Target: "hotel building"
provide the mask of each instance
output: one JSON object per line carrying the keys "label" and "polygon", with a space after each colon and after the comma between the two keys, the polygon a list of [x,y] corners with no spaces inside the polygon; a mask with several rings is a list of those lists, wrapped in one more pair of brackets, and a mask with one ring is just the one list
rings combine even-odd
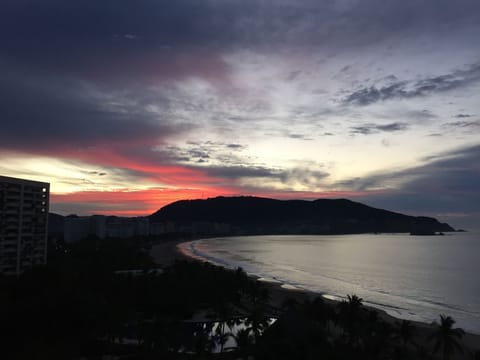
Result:
{"label": "hotel building", "polygon": [[46,263],[47,257],[47,243],[49,200],[49,183],[0,176],[0,273],[8,275],[18,275],[32,266]]}

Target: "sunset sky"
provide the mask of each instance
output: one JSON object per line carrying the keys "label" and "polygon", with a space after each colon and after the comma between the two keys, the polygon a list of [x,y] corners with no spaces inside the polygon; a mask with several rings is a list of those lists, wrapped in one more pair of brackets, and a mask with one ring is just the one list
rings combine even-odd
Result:
{"label": "sunset sky", "polygon": [[51,212],[86,214],[146,215],[175,200],[237,195],[251,195],[287,199],[345,198],[408,214],[434,216],[456,227],[470,227],[480,223],[480,0],[192,0],[82,0],[6,0],[0,6],[0,174],[51,182]]}

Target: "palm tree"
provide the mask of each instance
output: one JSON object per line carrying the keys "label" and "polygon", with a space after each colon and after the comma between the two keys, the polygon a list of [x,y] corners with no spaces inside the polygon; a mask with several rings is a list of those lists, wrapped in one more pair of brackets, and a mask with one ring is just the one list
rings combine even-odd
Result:
{"label": "palm tree", "polygon": [[254,341],[257,342],[260,337],[265,329],[269,326],[269,320],[265,314],[262,308],[257,306],[252,310],[250,314],[247,318],[245,322],[249,330],[251,330],[254,336]]}
{"label": "palm tree", "polygon": [[247,359],[252,347],[253,343],[254,343],[254,339],[249,328],[244,328],[242,329],[241,329],[234,335],[233,336],[235,340],[236,344],[236,350],[238,355],[240,359]]}
{"label": "palm tree", "polygon": [[294,298],[290,296],[288,297],[282,302],[281,309],[283,311],[287,310],[291,310],[295,308],[299,305],[298,301]]}
{"label": "palm tree", "polygon": [[358,310],[363,304],[363,299],[354,294],[352,295],[347,295],[347,302],[352,310]]}
{"label": "palm tree", "polygon": [[434,347],[432,353],[435,354],[442,348],[443,359],[446,360],[450,359],[452,354],[456,351],[463,353],[463,348],[460,341],[465,333],[463,329],[459,328],[453,328],[453,324],[455,323],[455,320],[449,316],[440,315],[440,323],[434,333],[430,336],[430,340],[434,340],[435,342]]}
{"label": "palm tree", "polygon": [[338,304],[339,311],[338,315],[341,325],[343,326],[344,334],[349,336],[349,342],[353,343],[356,339],[361,316],[361,311],[362,303],[363,299],[355,295],[347,295],[347,299]]}
{"label": "palm tree", "polygon": [[232,332],[227,332],[225,329],[227,325],[227,321],[223,320],[220,320],[217,324],[217,325],[215,329],[215,334],[214,338],[216,342],[220,345],[220,352],[224,351],[225,344],[229,341],[227,340],[232,336]]}
{"label": "palm tree", "polygon": [[211,334],[214,323],[210,322],[208,323],[200,323],[196,324],[193,334],[193,341],[192,346],[195,353],[197,357],[201,358],[205,358],[212,354],[215,348],[215,341]]}
{"label": "palm tree", "polygon": [[305,305],[308,317],[316,321],[324,330],[329,331],[329,323],[332,318],[331,307],[327,306],[321,297],[317,297],[311,302],[306,302]]}
{"label": "palm tree", "polygon": [[247,294],[246,294],[252,304],[255,306],[266,303],[270,300],[270,294],[267,288],[264,287],[260,282],[256,281],[252,282],[250,282],[248,287],[247,288]]}
{"label": "palm tree", "polygon": [[404,348],[410,343],[416,345],[414,341],[415,334],[416,332],[416,327],[411,323],[412,322],[407,320],[403,320],[400,322],[396,322],[395,337],[396,338],[401,340]]}
{"label": "palm tree", "polygon": [[211,318],[215,320],[216,324],[215,332],[215,336],[214,338],[220,346],[220,352],[223,352],[225,344],[227,343],[228,339],[231,335],[229,332],[226,332],[226,326],[230,327],[230,324],[233,317],[233,310],[229,303],[224,299],[217,299],[217,301],[213,307],[213,314],[210,315]]}

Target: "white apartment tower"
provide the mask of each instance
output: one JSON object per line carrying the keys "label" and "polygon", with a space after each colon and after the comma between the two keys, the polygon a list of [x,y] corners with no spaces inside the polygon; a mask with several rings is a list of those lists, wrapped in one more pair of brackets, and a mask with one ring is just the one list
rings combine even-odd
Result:
{"label": "white apartment tower", "polygon": [[49,183],[0,176],[0,273],[8,275],[18,275],[32,266],[46,263],[47,255],[47,242],[49,199]]}

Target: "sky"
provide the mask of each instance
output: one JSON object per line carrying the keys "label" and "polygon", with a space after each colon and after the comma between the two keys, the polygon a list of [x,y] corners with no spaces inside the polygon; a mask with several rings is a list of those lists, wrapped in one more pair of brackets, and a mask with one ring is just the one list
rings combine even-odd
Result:
{"label": "sky", "polygon": [[51,211],[62,214],[111,214],[127,216],[147,215],[175,200],[241,195],[262,196],[282,199],[347,198],[373,206],[414,215],[433,216],[456,227],[474,227],[480,224],[480,4],[479,0],[219,0],[93,0],[75,1],[53,0],[5,0],[0,6],[0,175],[51,182]]}

